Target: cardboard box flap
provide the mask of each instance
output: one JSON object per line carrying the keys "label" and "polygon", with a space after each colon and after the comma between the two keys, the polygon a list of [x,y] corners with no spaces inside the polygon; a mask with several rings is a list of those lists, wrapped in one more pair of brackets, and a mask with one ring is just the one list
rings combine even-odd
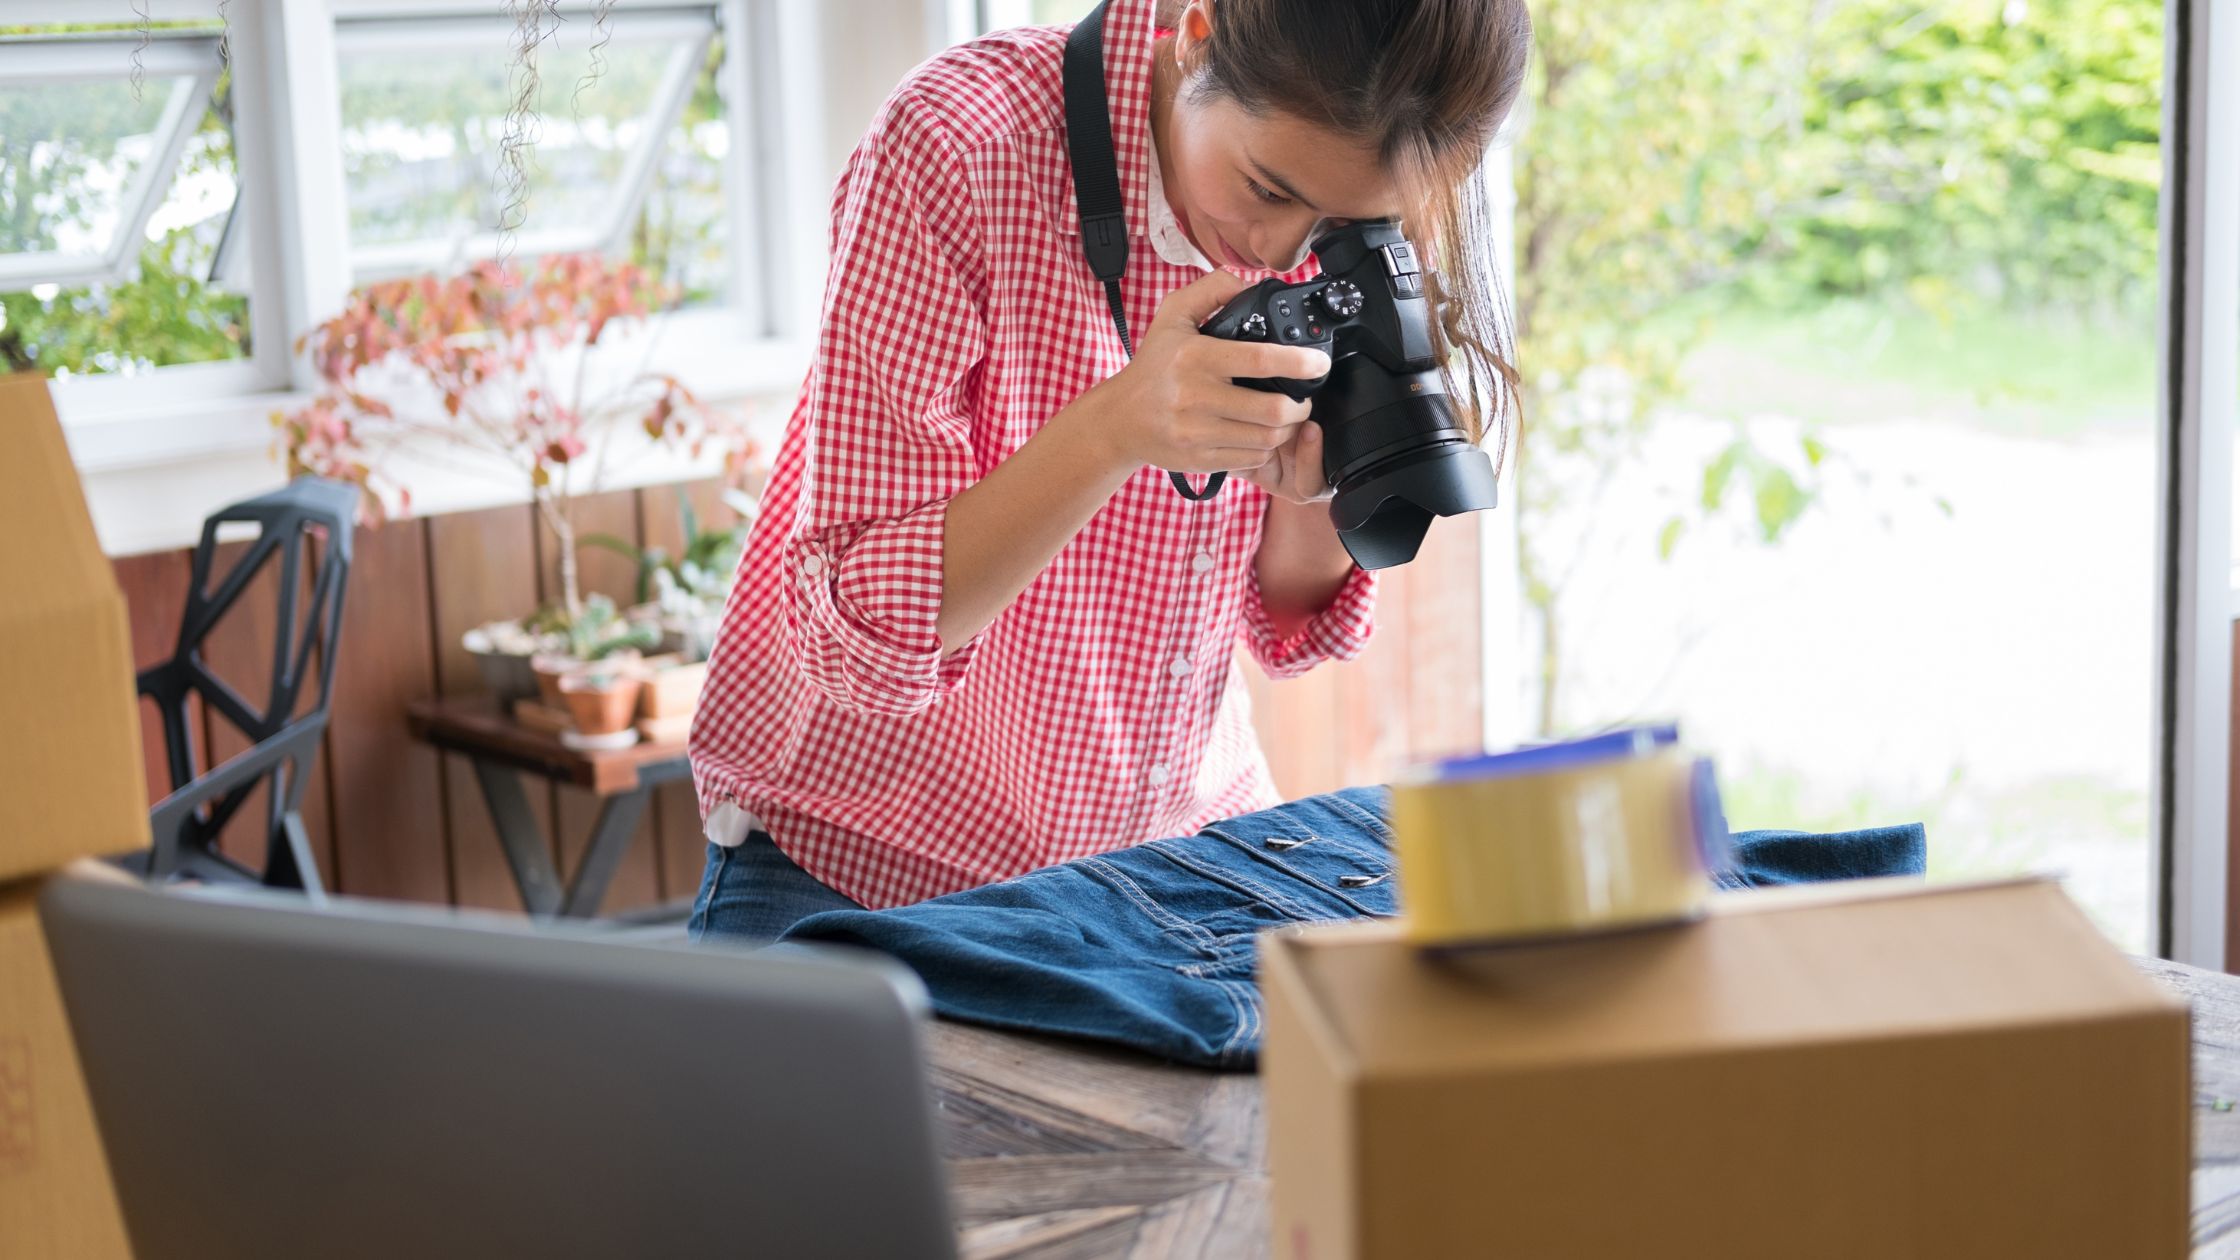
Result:
{"label": "cardboard box flap", "polygon": [[0,379],[0,591],[0,691],[10,703],[10,736],[0,740],[0,765],[10,790],[0,794],[0,881],[48,870],[80,856],[116,854],[147,845],[149,838],[133,658],[124,604],[108,559],[101,552],[44,379],[20,375]]}
{"label": "cardboard box flap", "polygon": [[1531,1070],[1541,1066],[1971,1029],[2083,1021],[2184,1005],[2138,974],[2051,881],[2027,880],[1984,885],[1895,887],[1883,880],[1851,897],[1768,892],[1763,906],[1716,913],[1697,924],[1450,955],[1423,956],[1401,942],[1393,924],[1346,925],[1274,934],[1268,941],[1271,961],[1300,980],[1331,1040],[1341,1044],[1355,1071],[1408,1074]]}
{"label": "cardboard box flap", "polygon": [[0,525],[9,528],[13,545],[0,546],[0,590],[8,591],[8,599],[0,602],[0,620],[26,620],[118,596],[113,574],[101,551],[72,460],[52,408],[45,379],[17,373],[0,379]]}

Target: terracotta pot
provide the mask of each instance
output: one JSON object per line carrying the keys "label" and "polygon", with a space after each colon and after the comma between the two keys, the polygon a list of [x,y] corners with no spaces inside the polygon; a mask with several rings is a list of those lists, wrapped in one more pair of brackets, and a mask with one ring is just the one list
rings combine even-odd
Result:
{"label": "terracotta pot", "polygon": [[567,710],[578,731],[591,736],[608,735],[631,728],[642,683],[633,673],[604,673],[594,667],[581,670],[562,679],[560,685]]}
{"label": "terracotta pot", "polygon": [[575,657],[555,654],[538,654],[529,660],[534,673],[539,697],[546,705],[555,709],[563,709],[565,705],[562,689],[562,682],[587,664]]}

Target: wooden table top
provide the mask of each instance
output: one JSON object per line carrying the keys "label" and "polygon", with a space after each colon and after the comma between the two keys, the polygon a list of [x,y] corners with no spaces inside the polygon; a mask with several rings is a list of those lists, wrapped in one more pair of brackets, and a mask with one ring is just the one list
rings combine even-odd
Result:
{"label": "wooden table top", "polygon": [[[937,1021],[928,1028],[928,1050],[965,1257],[1259,1257],[1267,1253],[1267,1189],[1259,1077],[1163,1065],[1136,1055],[1051,1039],[1024,1037]],[[2138,960],[2140,968],[2193,1003],[2195,1160],[2193,1214],[2196,1260],[2240,1258],[2240,978],[2154,960]]]}
{"label": "wooden table top", "polygon": [[641,742],[628,748],[608,751],[577,750],[564,745],[557,736],[522,726],[502,712],[494,698],[485,695],[416,701],[407,706],[408,726],[413,737],[449,751],[495,760],[549,778],[583,787],[602,797],[639,788],[643,769],[656,764],[672,770],[688,756],[685,742]]}

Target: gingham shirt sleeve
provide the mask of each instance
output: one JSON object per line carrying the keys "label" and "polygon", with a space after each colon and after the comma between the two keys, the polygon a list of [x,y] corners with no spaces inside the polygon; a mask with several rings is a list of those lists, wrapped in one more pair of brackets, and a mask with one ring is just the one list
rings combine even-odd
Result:
{"label": "gingham shirt sleeve", "polygon": [[888,714],[920,712],[963,683],[979,639],[944,655],[936,628],[943,590],[945,520],[949,500],[986,472],[977,453],[970,386],[986,352],[978,231],[958,156],[927,111],[906,92],[893,99],[855,152],[835,194],[831,264],[817,352],[798,423],[806,434],[803,487],[785,549],[784,628],[790,652],[806,678],[834,705]]}
{"label": "gingham shirt sleeve", "polygon": [[1251,652],[1269,678],[1285,679],[1299,676],[1324,660],[1352,660],[1366,647],[1374,628],[1376,582],[1374,573],[1355,566],[1329,603],[1289,637],[1279,636],[1270,620],[1255,568],[1248,569],[1249,588],[1244,603],[1243,631]]}

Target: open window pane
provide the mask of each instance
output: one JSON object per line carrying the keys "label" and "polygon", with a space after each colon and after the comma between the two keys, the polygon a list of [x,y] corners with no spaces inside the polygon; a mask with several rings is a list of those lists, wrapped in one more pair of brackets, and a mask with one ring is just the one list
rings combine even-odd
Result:
{"label": "open window pane", "polygon": [[[338,31],[344,157],[355,275],[362,280],[429,270],[445,271],[498,252],[509,211],[499,170],[512,94],[512,27],[483,19],[437,20],[345,22]],[[510,248],[517,257],[585,250],[622,252],[629,242],[676,125],[702,75],[714,24],[711,13],[616,13],[604,44],[588,15],[574,14],[538,49],[528,181]]]}
{"label": "open window pane", "polygon": [[1522,660],[1540,728],[1561,732],[1651,715],[1677,715],[1718,760],[1734,826],[1816,829],[1922,820],[1934,876],[2053,869],[2105,930],[2130,949],[2147,946],[2156,402],[2155,301],[2164,9],[2156,0],[1835,0],[1814,7],[1759,0],[1548,0],[1537,4],[1532,103],[1516,149],[1519,355],[1529,388],[1516,505],[1534,638]]}
{"label": "open window pane", "polygon": [[722,300],[731,271],[731,230],[725,195],[726,162],[747,160],[735,147],[729,120],[718,90],[720,68],[735,40],[729,31],[709,42],[683,108],[663,147],[642,209],[632,226],[626,246],[632,260],[678,287],[681,306]]}
{"label": "open window pane", "polygon": [[157,31],[143,50],[136,32],[79,27],[64,34],[53,28],[10,28],[0,35],[0,365],[7,370],[114,372],[245,357],[248,352],[246,298],[216,290],[205,279],[236,197],[238,179],[215,34],[197,29]]}

